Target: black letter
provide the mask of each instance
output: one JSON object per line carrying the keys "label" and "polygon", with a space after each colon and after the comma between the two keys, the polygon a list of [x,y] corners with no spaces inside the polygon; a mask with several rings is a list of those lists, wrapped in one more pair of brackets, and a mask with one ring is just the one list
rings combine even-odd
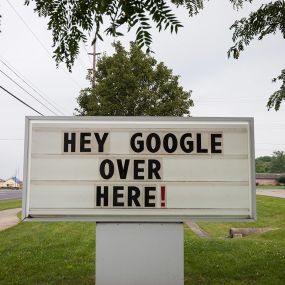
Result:
{"label": "black letter", "polygon": [[101,205],[101,201],[103,198],[103,206],[108,206],[108,186],[104,186],[103,194],[101,191],[101,186],[97,186],[96,189],[96,207],[100,207]]}
{"label": "black letter", "polygon": [[[180,141],[180,145],[182,150],[186,153],[191,153],[193,151],[194,147],[193,142],[192,140],[185,142],[186,138],[192,138],[192,134],[190,133],[186,133],[182,135]],[[187,145],[189,147],[186,147],[186,143]]]}
{"label": "black letter", "polygon": [[211,153],[222,153],[222,150],[220,149],[216,149],[217,146],[221,146],[222,145],[221,142],[216,142],[216,138],[222,138],[222,134],[211,134]]}
{"label": "black letter", "polygon": [[88,148],[85,147],[85,144],[90,144],[90,140],[87,140],[86,138],[87,136],[91,136],[91,133],[81,133],[80,136],[80,152],[91,152],[91,148],[90,147]]}
{"label": "black letter", "polygon": [[96,140],[98,144],[98,152],[104,152],[104,145],[109,133],[104,133],[102,139],[100,137],[99,133],[94,133]]}
{"label": "black letter", "polygon": [[197,153],[208,153],[208,149],[203,149],[201,145],[201,134],[199,133],[197,133]]}
{"label": "black letter", "polygon": [[150,202],[151,199],[155,199],[156,197],[155,193],[154,195],[150,195],[151,190],[152,191],[156,191],[156,187],[145,187],[145,207],[154,207],[156,206],[154,201],[154,203]]}
{"label": "black letter", "polygon": [[144,178],[144,176],[140,176],[139,173],[144,171],[144,168],[140,168],[139,165],[140,164],[144,164],[145,162],[145,160],[134,160],[134,179],[141,180],[145,179]]}
{"label": "black letter", "polygon": [[[161,145],[160,137],[156,133],[152,133],[148,135],[146,142],[147,149],[151,152],[154,153],[158,151]],[[153,137],[155,140],[155,145],[156,146],[152,147],[152,141]]]}
{"label": "black letter", "polygon": [[118,191],[123,190],[124,190],[124,186],[113,186],[113,206],[123,207],[124,206],[124,202],[118,202],[119,197],[120,198],[123,198],[124,194],[122,193],[118,193]]}
{"label": "black letter", "polygon": [[117,159],[118,170],[119,172],[120,179],[126,179],[126,178],[128,171],[130,160],[128,159],[126,159],[124,165],[123,164],[123,163],[121,159]]}
{"label": "black letter", "polygon": [[144,149],[144,142],[140,140],[141,141],[137,141],[137,145],[136,147],[135,141],[137,137],[142,137],[142,133],[136,133],[132,135],[130,142],[131,147],[133,151],[138,153],[143,151]]}
{"label": "black letter", "polygon": [[[163,144],[165,151],[169,153],[173,153],[177,148],[177,139],[175,135],[171,133],[167,133],[169,134],[166,134],[163,140]],[[169,138],[173,139],[172,140],[172,146],[170,149],[169,144]]]}
{"label": "black letter", "polygon": [[153,179],[153,175],[154,175],[156,179],[161,179],[160,175],[159,174],[159,170],[161,169],[161,165],[159,161],[158,160],[150,159],[148,161],[148,179]]}
{"label": "black letter", "polygon": [[128,207],[132,207],[133,205],[133,201],[136,207],[141,207],[140,203],[139,203],[138,199],[140,195],[140,189],[138,187],[134,186],[128,186]]}
{"label": "black letter", "polygon": [[68,146],[71,145],[71,152],[75,152],[76,146],[76,135],[75,133],[71,133],[71,139],[68,138],[69,133],[64,133],[64,152],[68,152]]}
{"label": "black letter", "polygon": [[[106,179],[110,179],[114,174],[114,165],[112,161],[108,159],[106,159],[102,161],[100,165],[100,174],[102,178]],[[108,174],[106,174],[105,168],[106,164],[108,164],[109,170]]]}

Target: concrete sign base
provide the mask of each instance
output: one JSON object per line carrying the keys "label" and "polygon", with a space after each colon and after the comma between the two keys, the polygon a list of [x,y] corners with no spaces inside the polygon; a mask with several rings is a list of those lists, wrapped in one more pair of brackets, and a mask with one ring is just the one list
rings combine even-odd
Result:
{"label": "concrete sign base", "polygon": [[163,285],[184,285],[184,231],[182,223],[96,223],[96,284],[99,285]]}

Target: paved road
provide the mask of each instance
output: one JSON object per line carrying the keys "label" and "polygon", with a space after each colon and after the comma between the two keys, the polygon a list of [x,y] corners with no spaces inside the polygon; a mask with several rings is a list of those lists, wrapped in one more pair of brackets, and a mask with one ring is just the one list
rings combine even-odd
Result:
{"label": "paved road", "polygon": [[22,190],[0,190],[0,200],[19,199],[22,199]]}
{"label": "paved road", "polygon": [[257,189],[256,193],[260,195],[270,196],[274,197],[285,198],[285,190],[281,189]]}

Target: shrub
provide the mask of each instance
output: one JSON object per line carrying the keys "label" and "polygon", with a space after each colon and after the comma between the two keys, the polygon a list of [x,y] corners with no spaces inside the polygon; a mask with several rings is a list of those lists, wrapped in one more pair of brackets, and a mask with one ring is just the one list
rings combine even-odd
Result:
{"label": "shrub", "polygon": [[285,176],[279,176],[281,177],[277,178],[278,183],[283,184],[285,184]]}

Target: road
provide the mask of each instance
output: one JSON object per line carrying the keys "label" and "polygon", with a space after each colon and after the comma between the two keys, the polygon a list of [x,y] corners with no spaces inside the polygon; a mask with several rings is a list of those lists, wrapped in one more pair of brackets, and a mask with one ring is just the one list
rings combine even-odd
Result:
{"label": "road", "polygon": [[0,200],[19,199],[22,199],[22,190],[0,190]]}

